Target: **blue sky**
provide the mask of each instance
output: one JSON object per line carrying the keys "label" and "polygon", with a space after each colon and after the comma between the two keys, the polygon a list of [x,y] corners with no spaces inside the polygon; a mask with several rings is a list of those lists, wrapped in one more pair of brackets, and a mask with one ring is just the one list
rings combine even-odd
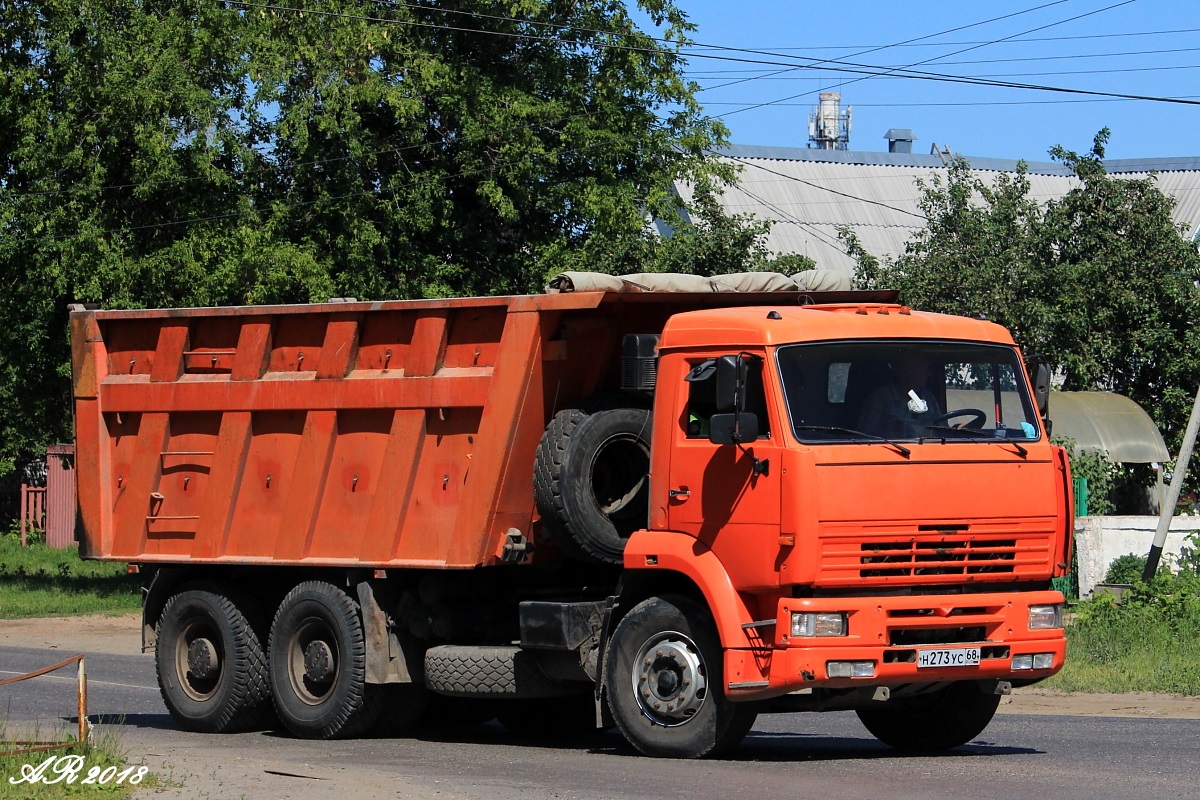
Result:
{"label": "blue sky", "polygon": [[[891,75],[868,77],[840,71],[787,67],[834,58],[871,68],[907,67],[932,73],[1091,91],[1200,100],[1200,4],[1193,0],[1044,0],[939,3],[872,0],[753,0],[736,4],[718,0],[676,0],[699,28],[691,37],[699,44],[770,51],[766,54],[691,47],[687,74],[704,89],[698,96],[709,114],[721,116],[730,128],[732,143],[804,147],[808,140],[807,121],[821,91],[837,91],[853,110],[850,150],[887,151],[886,130],[907,127],[917,135],[913,153],[928,153],[934,143],[964,155],[1046,161],[1052,144],[1086,152],[1099,128],[1111,128],[1108,158],[1200,156],[1200,106],[913,79]],[[768,64],[701,58],[702,53],[733,59],[783,62]]]}

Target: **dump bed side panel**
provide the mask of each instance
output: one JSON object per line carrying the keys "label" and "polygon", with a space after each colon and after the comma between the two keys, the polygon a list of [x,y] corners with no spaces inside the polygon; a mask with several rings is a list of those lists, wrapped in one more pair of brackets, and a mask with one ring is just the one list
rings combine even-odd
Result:
{"label": "dump bed side panel", "polygon": [[529,534],[533,511],[530,491],[501,487],[505,477],[528,487],[530,470],[506,470],[506,457],[516,441],[531,454],[544,425],[541,379],[543,316],[539,307],[511,302],[323,305],[303,311],[200,309],[172,313],[86,312],[73,314],[76,408],[82,482],[79,490],[87,555],[124,560],[406,565],[466,567],[488,562],[508,526]]}

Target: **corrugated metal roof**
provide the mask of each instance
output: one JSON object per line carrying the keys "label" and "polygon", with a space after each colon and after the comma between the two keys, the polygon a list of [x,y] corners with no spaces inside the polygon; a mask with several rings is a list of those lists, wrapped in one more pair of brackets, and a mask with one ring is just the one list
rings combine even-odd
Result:
{"label": "corrugated metal roof", "polygon": [[[717,153],[742,167],[738,183],[724,191],[719,200],[727,214],[748,214],[774,223],[765,244],[774,252],[808,254],[820,267],[853,270],[853,261],[845,255],[836,233],[841,226],[852,228],[867,251],[883,258],[902,254],[905,243],[926,224],[918,208],[918,180],[929,182],[935,175],[944,180],[947,170],[940,156],[911,154],[746,146],[733,146]],[[1158,187],[1177,200],[1172,218],[1194,238],[1200,230],[1200,158],[1130,159],[1105,162],[1110,174],[1137,179],[1156,171]],[[1027,162],[1031,198],[1042,203],[1063,195],[1079,183],[1064,165],[1050,162]],[[980,179],[996,178],[985,173],[1015,172],[1017,161],[966,157]],[[691,200],[691,186],[677,187],[685,202]]]}

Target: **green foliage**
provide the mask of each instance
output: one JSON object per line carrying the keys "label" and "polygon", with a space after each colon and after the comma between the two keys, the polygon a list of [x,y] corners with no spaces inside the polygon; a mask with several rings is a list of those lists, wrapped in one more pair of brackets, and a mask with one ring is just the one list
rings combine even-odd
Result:
{"label": "green foliage", "polygon": [[1200,695],[1200,564],[1195,554],[1200,546],[1200,534],[1193,532],[1174,572],[1164,564],[1148,585],[1140,580],[1147,558],[1134,554],[1124,555],[1110,565],[1105,582],[1133,584],[1119,601],[1111,594],[1102,594],[1077,604],[1068,631],[1069,651],[1065,670],[1046,685],[1067,690],[1122,692],[1127,691],[1150,691]]}
{"label": "green foliage", "polygon": [[915,236],[899,259],[873,265],[859,257],[860,280],[899,289],[905,303],[927,310],[987,317],[1008,327],[1027,352],[1044,353],[1065,378],[1064,390],[1110,390],[1131,397],[1149,412],[1174,448],[1182,434],[1196,385],[1200,384],[1200,338],[1193,335],[1194,321],[1200,317],[1200,253],[1171,222],[1172,200],[1157,188],[1154,177],[1118,180],[1107,175],[1102,162],[1108,130],[1099,132],[1089,153],[1080,155],[1055,146],[1050,155],[1071,168],[1080,184],[1061,198],[1040,204],[1032,197],[1024,165],[1013,175],[1000,174],[993,182],[975,177],[964,160],[955,161],[946,175],[922,183],[921,209],[929,221],[928,228]]}
{"label": "green foliage", "polygon": [[1112,463],[1104,454],[1094,451],[1079,451],[1074,439],[1054,437],[1053,441],[1066,449],[1071,454],[1070,461],[1073,478],[1086,478],[1088,490],[1088,515],[1102,515],[1114,513],[1116,506],[1114,495],[1116,487],[1115,477],[1118,473],[1118,466]]}
{"label": "green foliage", "polygon": [[81,560],[75,548],[53,549],[40,542],[22,548],[14,536],[4,535],[0,537],[0,618],[14,618],[112,612],[131,612],[139,609],[141,597],[139,576],[125,574],[125,564]]}
{"label": "green foliage", "polygon": [[773,257],[763,242],[770,229],[770,222],[756,220],[750,215],[727,215],[717,200],[715,190],[710,181],[702,181],[694,187],[692,204],[686,209],[686,217],[668,213],[667,218],[676,220],[668,235],[664,236],[643,226],[639,232],[618,236],[594,235],[578,250],[564,251],[555,258],[547,259],[548,275],[563,270],[580,270],[617,274],[649,272],[667,272],[706,276],[739,272],[768,271],[791,273],[816,268],[815,261],[797,253]]}
{"label": "green foliage", "polygon": [[[203,0],[15,0],[4,4],[0,48],[0,265],[7,283],[0,308],[0,476],[50,442],[70,440],[66,305],[94,301],[109,307],[159,307],[322,300],[339,295],[369,299],[519,292],[540,288],[546,272],[595,237],[639,253],[646,216],[676,210],[673,181],[728,180],[733,173],[704,155],[727,134],[721,122],[705,118],[681,72],[680,48],[692,27],[672,0],[641,0],[656,29],[639,31],[623,5],[602,0],[485,0],[463,6],[384,5],[368,0],[332,0],[304,13],[281,6],[253,8]],[[676,263],[727,261],[703,235]]]}
{"label": "green foliage", "polygon": [[1104,583],[1125,584],[1132,584],[1142,579],[1147,563],[1147,556],[1130,553],[1119,557],[1110,564],[1104,579]]}

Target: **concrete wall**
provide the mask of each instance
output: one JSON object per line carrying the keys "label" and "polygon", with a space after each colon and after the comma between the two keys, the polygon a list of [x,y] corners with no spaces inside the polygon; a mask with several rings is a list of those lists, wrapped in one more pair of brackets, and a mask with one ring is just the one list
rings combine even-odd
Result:
{"label": "concrete wall", "polygon": [[[1130,553],[1148,555],[1159,519],[1152,516],[1095,516],[1076,519],[1075,538],[1078,561],[1079,595],[1086,598],[1096,584],[1102,582],[1111,563],[1120,556]],[[1173,518],[1164,549],[1164,561],[1178,556],[1181,546],[1191,532],[1200,530],[1200,516],[1181,516]]]}

